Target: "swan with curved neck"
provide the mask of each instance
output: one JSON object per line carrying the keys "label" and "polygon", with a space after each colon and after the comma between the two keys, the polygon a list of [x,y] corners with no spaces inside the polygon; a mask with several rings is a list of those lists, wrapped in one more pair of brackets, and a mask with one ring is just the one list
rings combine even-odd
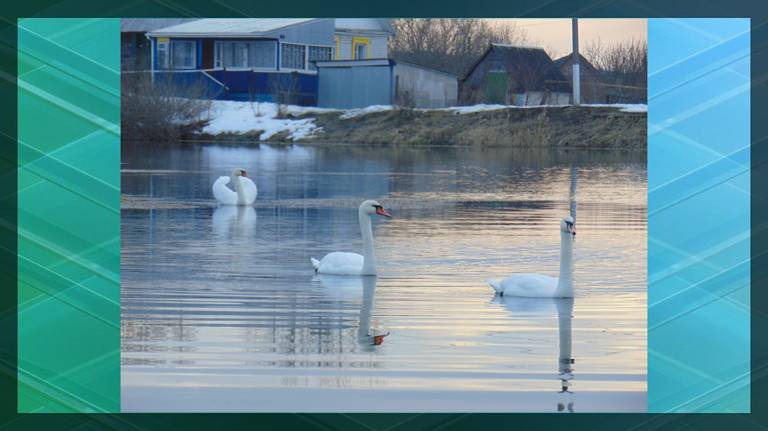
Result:
{"label": "swan with curved neck", "polygon": [[560,251],[560,263],[559,278],[538,274],[516,274],[499,281],[488,280],[488,284],[500,295],[506,297],[512,296],[519,297],[536,297],[569,298],[574,297],[573,286],[573,259],[572,252],[575,233],[575,220],[570,216],[561,220],[560,225],[561,244]]}
{"label": "swan with curved neck", "polygon": [[377,275],[376,260],[374,250],[372,226],[371,218],[376,215],[390,218],[391,216],[376,200],[367,200],[360,205],[358,212],[358,217],[361,233],[363,245],[363,255],[345,252],[333,252],[328,254],[320,260],[311,258],[312,265],[317,273],[325,274],[346,275]]}
{"label": "swan with curved neck", "polygon": [[[238,168],[234,170],[230,176],[220,176],[214,183],[212,189],[215,197],[219,204],[226,205],[251,205],[255,201],[257,194],[257,190],[256,186],[248,177],[247,172],[243,169]],[[234,188],[234,191],[226,185],[229,184]]]}

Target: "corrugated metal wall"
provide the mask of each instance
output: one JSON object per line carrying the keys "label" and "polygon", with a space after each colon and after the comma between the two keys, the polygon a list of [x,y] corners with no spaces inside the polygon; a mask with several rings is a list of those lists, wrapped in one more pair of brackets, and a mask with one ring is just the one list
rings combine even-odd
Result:
{"label": "corrugated metal wall", "polygon": [[403,63],[397,63],[395,67],[396,85],[396,93],[395,98],[398,104],[419,108],[442,108],[457,105],[458,83],[456,76],[411,64]]}
{"label": "corrugated metal wall", "polygon": [[386,65],[380,66],[352,67],[320,67],[318,74],[318,107],[349,109],[365,107],[373,105],[392,105],[393,87],[391,66]]}

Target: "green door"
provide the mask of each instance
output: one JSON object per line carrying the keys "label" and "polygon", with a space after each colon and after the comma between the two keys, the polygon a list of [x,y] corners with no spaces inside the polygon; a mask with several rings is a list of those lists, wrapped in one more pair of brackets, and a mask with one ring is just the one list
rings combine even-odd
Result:
{"label": "green door", "polygon": [[504,71],[489,71],[486,78],[485,98],[487,104],[506,104],[506,96],[508,81],[508,74]]}

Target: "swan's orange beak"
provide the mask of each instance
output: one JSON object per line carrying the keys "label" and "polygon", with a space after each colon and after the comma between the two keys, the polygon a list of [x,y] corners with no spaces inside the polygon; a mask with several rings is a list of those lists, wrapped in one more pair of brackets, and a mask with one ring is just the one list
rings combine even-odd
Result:
{"label": "swan's orange beak", "polygon": [[379,215],[389,218],[393,217],[382,207],[377,207],[376,210],[376,214]]}
{"label": "swan's orange beak", "polygon": [[248,177],[247,172],[244,170],[242,170],[242,176],[244,177]]}

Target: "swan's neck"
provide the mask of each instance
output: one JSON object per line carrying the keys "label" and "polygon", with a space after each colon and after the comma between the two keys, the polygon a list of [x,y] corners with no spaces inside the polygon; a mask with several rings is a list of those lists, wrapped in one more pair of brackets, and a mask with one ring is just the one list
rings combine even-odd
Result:
{"label": "swan's neck", "polygon": [[236,175],[232,175],[231,178],[231,182],[236,192],[238,204],[244,204],[245,202],[245,198],[244,193],[240,179],[240,177]]}
{"label": "swan's neck", "polygon": [[560,270],[559,274],[558,281],[554,296],[562,298],[568,298],[573,297],[573,261],[572,256],[573,236],[570,232],[561,232]]}
{"label": "swan's neck", "polygon": [[360,212],[359,215],[359,221],[361,232],[363,247],[363,255],[364,259],[362,271],[362,275],[376,275],[376,260],[374,251],[372,227],[371,217],[367,214]]}

